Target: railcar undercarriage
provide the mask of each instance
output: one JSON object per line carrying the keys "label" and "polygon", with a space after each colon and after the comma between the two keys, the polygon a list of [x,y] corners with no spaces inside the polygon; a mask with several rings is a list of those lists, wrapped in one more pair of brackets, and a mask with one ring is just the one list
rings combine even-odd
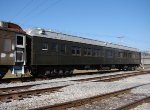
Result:
{"label": "railcar undercarriage", "polygon": [[3,78],[8,71],[9,70],[9,66],[7,66],[3,65],[5,66],[0,66],[0,79]]}
{"label": "railcar undercarriage", "polygon": [[82,70],[95,70],[93,69],[102,70],[108,70],[115,69],[115,68],[120,70],[121,71],[135,70],[139,65],[134,64],[130,65],[126,65],[122,64],[123,65],[73,65],[59,66],[61,65],[53,66],[48,66],[38,65],[29,67],[28,66],[26,70],[30,71],[30,74],[35,77],[48,77],[63,76],[68,76],[73,74],[73,70],[75,69]]}

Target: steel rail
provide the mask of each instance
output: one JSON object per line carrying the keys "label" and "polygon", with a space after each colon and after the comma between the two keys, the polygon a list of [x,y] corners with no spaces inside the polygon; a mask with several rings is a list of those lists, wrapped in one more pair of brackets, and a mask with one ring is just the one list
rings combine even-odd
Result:
{"label": "steel rail", "polygon": [[1,93],[0,96],[0,101],[5,102],[11,102],[13,100],[20,100],[24,98],[30,97],[34,95],[39,95],[44,93],[57,91],[62,88],[67,86],[69,85],[64,85],[66,86],[61,86],[46,88],[38,89],[28,90],[20,91],[16,91],[8,93]]}
{"label": "steel rail", "polygon": [[[114,81],[125,78],[134,76],[139,75],[150,74],[150,73],[146,72],[143,73],[142,71],[142,73],[136,72],[132,73],[126,73],[122,74],[110,75],[97,77],[91,78],[87,78],[75,80],[68,80],[71,81],[84,81],[95,80],[92,82],[97,82],[101,81],[105,82],[108,81],[106,82],[110,81]],[[0,93],[7,93],[11,92],[20,91],[23,89],[27,89],[34,86],[38,85],[47,84],[55,83],[56,82],[49,82],[45,83],[33,84],[20,86],[8,87],[0,88]],[[56,83],[62,82],[67,82],[65,81],[60,81]]]}
{"label": "steel rail", "polygon": [[129,93],[131,90],[136,88],[142,86],[150,84],[150,83],[146,83],[148,84],[143,84],[128,88],[112,92],[104,94],[99,95],[86,98],[76,100],[60,103],[59,103],[52,105],[45,106],[32,109],[29,110],[64,110],[68,108],[81,106],[82,105],[94,102],[95,101],[102,100],[102,99],[111,97],[125,93]]}
{"label": "steel rail", "polygon": [[120,107],[115,110],[129,110],[134,108],[138,106],[139,105],[140,105],[144,103],[150,103],[150,96],[146,96],[148,97],[145,97],[139,100],[137,100],[133,102]]}

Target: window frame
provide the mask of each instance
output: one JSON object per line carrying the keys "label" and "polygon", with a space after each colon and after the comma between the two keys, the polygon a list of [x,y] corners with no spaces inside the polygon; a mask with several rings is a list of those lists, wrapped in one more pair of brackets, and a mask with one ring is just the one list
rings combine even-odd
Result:
{"label": "window frame", "polygon": [[[81,47],[77,46],[72,46],[71,49],[71,54],[74,56],[81,56]],[[78,52],[79,50],[79,54]],[[74,52],[73,53],[73,51],[74,51]]]}
{"label": "window frame", "polygon": [[[16,47],[21,48],[25,48],[25,41],[26,43],[25,35],[20,34],[16,34]],[[24,44],[20,45],[17,44],[18,40],[17,37],[20,36],[23,38],[23,43]]]}
{"label": "window frame", "polygon": [[[45,50],[47,51],[48,49],[48,42],[44,42],[42,43],[42,50],[46,51]],[[43,47],[47,47],[45,48],[43,48]],[[47,45],[44,45],[45,44]]]}
{"label": "window frame", "polygon": [[109,58],[113,58],[114,57],[114,53],[113,50],[106,50],[106,57]]}
{"label": "window frame", "polygon": [[[81,47],[76,47],[76,54],[77,56],[81,56]],[[78,54],[78,52],[79,52],[79,53]]]}
{"label": "window frame", "polygon": [[[3,41],[3,50],[4,52],[8,52],[12,51],[12,40],[8,38],[4,38]],[[9,39],[10,43],[9,41],[9,46],[8,46],[8,42],[6,42],[6,39],[8,41]],[[10,48],[5,48],[8,47],[9,47]]]}
{"label": "window frame", "polygon": [[[24,62],[24,56],[23,51],[15,51],[15,62]],[[23,59],[19,60],[17,58],[17,53],[21,53],[22,56],[20,57]]]}
{"label": "window frame", "polygon": [[[51,47],[51,51],[57,52],[58,50],[58,43],[54,41],[55,42],[51,42],[50,47]],[[54,46],[56,47],[54,48],[53,46]],[[56,44],[54,45],[52,44]]]}
{"label": "window frame", "polygon": [[64,54],[66,53],[66,44],[62,43],[61,45],[60,43],[60,52]]}
{"label": "window frame", "polygon": [[76,54],[76,46],[72,46],[71,49],[71,54],[75,56]]}

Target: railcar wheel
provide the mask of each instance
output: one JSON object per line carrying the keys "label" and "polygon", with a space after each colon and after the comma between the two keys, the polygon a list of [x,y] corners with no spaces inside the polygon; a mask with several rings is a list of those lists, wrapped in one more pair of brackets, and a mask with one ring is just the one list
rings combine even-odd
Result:
{"label": "railcar wheel", "polygon": [[26,76],[30,76],[31,74],[31,68],[27,67],[25,67],[25,72],[24,70],[25,74],[24,75]]}
{"label": "railcar wheel", "polygon": [[65,76],[69,76],[73,74],[73,70],[65,70],[64,73]]}
{"label": "railcar wheel", "polygon": [[136,69],[136,67],[132,67],[132,71],[135,71]]}
{"label": "railcar wheel", "polygon": [[73,70],[70,70],[69,75],[72,75],[73,74]]}
{"label": "railcar wheel", "polygon": [[34,77],[38,77],[38,74],[35,72],[31,72],[30,74]]}
{"label": "railcar wheel", "polygon": [[67,70],[64,71],[64,76],[65,76],[69,75],[69,71]]}
{"label": "railcar wheel", "polygon": [[9,69],[9,67],[4,67],[6,68],[2,67],[4,68],[0,68],[0,79],[2,79],[8,71]]}
{"label": "railcar wheel", "polygon": [[36,68],[32,68],[30,74],[34,77],[38,77],[37,69]]}
{"label": "railcar wheel", "polygon": [[58,70],[54,69],[51,71],[51,76],[53,77],[58,76]]}
{"label": "railcar wheel", "polygon": [[51,75],[51,70],[46,70],[45,75],[46,76],[50,77]]}
{"label": "railcar wheel", "polygon": [[63,76],[64,74],[64,70],[59,70],[58,74],[59,76]]}
{"label": "railcar wheel", "polygon": [[4,77],[5,73],[1,71],[0,72],[0,79],[2,79]]}

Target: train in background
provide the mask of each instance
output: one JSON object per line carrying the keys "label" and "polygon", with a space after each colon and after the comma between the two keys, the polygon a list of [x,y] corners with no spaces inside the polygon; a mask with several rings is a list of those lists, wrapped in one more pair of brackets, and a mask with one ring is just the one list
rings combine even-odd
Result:
{"label": "train in background", "polygon": [[141,62],[143,69],[146,68],[150,68],[150,52],[146,51],[142,51],[144,52],[141,52]]}
{"label": "train in background", "polygon": [[24,31],[21,27],[16,24],[8,22],[0,22],[0,76],[1,78],[6,74],[9,69],[12,74],[24,74],[29,71],[33,76],[48,76],[48,77],[56,75],[67,75],[72,74],[73,69],[107,69],[116,68],[120,70],[135,70],[141,63],[141,53],[138,49],[120,45],[94,40],[66,34],[52,31],[46,30],[39,28],[31,28]]}

